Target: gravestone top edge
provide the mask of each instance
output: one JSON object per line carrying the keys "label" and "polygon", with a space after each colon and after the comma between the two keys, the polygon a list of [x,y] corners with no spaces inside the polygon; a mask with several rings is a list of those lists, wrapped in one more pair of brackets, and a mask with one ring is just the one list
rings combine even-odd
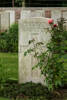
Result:
{"label": "gravestone top edge", "polygon": [[29,21],[33,20],[36,21],[40,20],[43,21],[41,20],[45,21],[45,20],[47,21],[52,18],[39,17],[31,17],[29,18],[25,18],[17,20],[20,22],[24,21],[28,21],[29,19]]}
{"label": "gravestone top edge", "polygon": [[8,12],[2,11],[4,12],[0,12],[0,14],[9,14],[9,12]]}

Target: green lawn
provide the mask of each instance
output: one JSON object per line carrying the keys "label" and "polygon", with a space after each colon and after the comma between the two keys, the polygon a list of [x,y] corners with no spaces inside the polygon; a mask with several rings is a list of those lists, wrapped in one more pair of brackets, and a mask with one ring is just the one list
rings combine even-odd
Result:
{"label": "green lawn", "polygon": [[[4,76],[8,78],[14,79],[18,79],[18,54],[16,53],[0,53],[0,75]],[[2,73],[1,74],[1,72],[2,72]]]}
{"label": "green lawn", "polygon": [[10,100],[5,98],[4,98],[0,97],[0,100]]}
{"label": "green lawn", "polygon": [[[0,66],[1,64],[0,68],[0,72],[4,72],[2,75],[3,77],[3,75],[9,78],[16,79],[18,79],[18,54],[16,53],[0,53]],[[64,62],[64,67],[67,72],[67,70],[67,55],[66,55],[62,57],[62,59]],[[66,71],[65,74],[66,74],[65,77],[67,77],[67,73]],[[67,78],[64,79],[67,81]],[[1,73],[0,74],[1,76]]]}
{"label": "green lawn", "polygon": [[[14,79],[18,79],[18,54],[16,53],[0,53],[0,78],[1,76],[1,75],[5,77]],[[62,57],[62,59],[64,62],[64,67],[66,71],[67,69],[67,55],[66,55]],[[65,71],[65,78],[66,76],[65,80],[67,83],[67,74]],[[0,96],[0,100],[8,100],[10,99],[2,98]],[[36,100],[46,100],[47,99],[42,99],[42,96],[41,99],[38,99],[41,97],[37,98]],[[35,99],[22,99],[25,100],[35,100]],[[67,99],[63,99],[66,100],[67,100]],[[1,73],[2,72],[4,73]],[[63,74],[63,73],[62,72],[62,74]],[[21,100],[21,99],[20,98],[20,100]]]}
{"label": "green lawn", "polygon": [[[43,97],[39,97],[41,98],[34,98],[26,99],[28,98],[24,99],[25,98],[21,99],[16,99],[19,100],[48,100]],[[4,98],[0,98],[0,100],[10,100],[5,98]],[[12,100],[14,100],[13,98]]]}

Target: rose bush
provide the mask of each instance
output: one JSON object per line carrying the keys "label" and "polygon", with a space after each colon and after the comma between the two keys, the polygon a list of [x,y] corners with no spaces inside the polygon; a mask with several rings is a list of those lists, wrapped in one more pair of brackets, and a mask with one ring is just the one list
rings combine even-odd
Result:
{"label": "rose bush", "polygon": [[33,68],[33,69],[39,67],[41,71],[41,75],[42,73],[45,77],[46,86],[50,92],[51,90],[52,94],[58,87],[59,86],[63,85],[62,84],[63,79],[64,77],[64,73],[63,60],[61,60],[62,56],[66,54],[67,52],[67,47],[66,49],[67,45],[67,30],[65,30],[64,26],[65,22],[63,18],[61,18],[58,22],[57,24],[54,24],[52,19],[48,20],[48,22],[51,26],[51,30],[49,30],[51,34],[51,38],[50,42],[48,42],[46,46],[47,46],[47,50],[45,51],[41,51],[41,53],[39,52],[38,51],[38,47],[40,48],[39,50],[41,50],[41,49],[44,44],[45,43],[40,42],[36,43],[35,40],[31,40],[30,39],[29,44],[33,43],[34,45],[34,47],[28,49],[24,54],[25,56],[29,53],[34,52],[33,55],[36,59],[37,57],[38,62]]}

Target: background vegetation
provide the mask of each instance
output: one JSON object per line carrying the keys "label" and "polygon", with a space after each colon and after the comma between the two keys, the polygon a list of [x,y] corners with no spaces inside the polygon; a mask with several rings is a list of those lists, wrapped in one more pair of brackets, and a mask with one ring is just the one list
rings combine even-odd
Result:
{"label": "background vegetation", "polygon": [[0,33],[0,52],[18,52],[18,24],[16,24],[12,25],[9,29],[9,30],[5,31],[7,32]]}
{"label": "background vegetation", "polygon": [[18,7],[22,7],[22,2],[25,1],[25,6],[28,7],[67,7],[67,1],[65,0],[0,0],[0,7],[12,7],[13,6]]}
{"label": "background vegetation", "polygon": [[[9,28],[10,29],[4,32],[0,33],[0,96],[3,95],[1,96],[6,96],[1,94],[5,94],[1,92],[4,90],[2,89],[6,89],[5,88],[4,86],[7,81],[18,82],[18,24],[14,23],[16,24],[14,24]],[[6,98],[0,98],[0,99],[4,100]]]}

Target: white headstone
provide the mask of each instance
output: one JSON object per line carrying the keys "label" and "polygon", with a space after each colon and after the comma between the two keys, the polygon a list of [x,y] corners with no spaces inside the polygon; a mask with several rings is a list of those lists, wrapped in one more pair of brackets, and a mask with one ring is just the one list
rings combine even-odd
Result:
{"label": "white headstone", "polygon": [[21,19],[24,18],[37,17],[44,17],[45,14],[43,13],[45,13],[44,10],[33,10],[35,11],[27,10],[22,10],[21,13]]}
{"label": "white headstone", "polygon": [[7,12],[1,12],[0,15],[0,30],[7,30],[8,29],[10,25],[10,20],[9,22],[10,18],[9,16],[11,15]]}
{"label": "white headstone", "polygon": [[51,17],[54,21],[54,23],[57,23],[57,20],[61,18],[61,11],[59,10],[52,10],[51,13]]}
{"label": "white headstone", "polygon": [[[50,39],[50,34],[46,32],[48,27],[49,27],[48,23],[48,19],[43,17],[37,17],[39,18],[33,17],[35,18],[26,18],[19,21],[19,82],[22,83],[29,82],[31,81],[36,83],[40,83],[44,84],[44,76],[41,76],[40,72],[40,68],[39,70],[38,68],[33,70],[32,72],[32,70],[33,64],[34,66],[37,62],[37,60],[31,55],[27,55],[29,56],[24,57],[24,53],[29,47],[29,43],[28,45],[29,40],[32,40],[33,38],[36,39],[37,43],[39,41],[41,42],[42,40],[45,44],[46,46],[46,44]],[[46,47],[45,48],[46,50]]]}
{"label": "white headstone", "polygon": [[27,10],[22,10],[21,13],[21,20],[22,18],[26,18],[30,17],[31,10],[30,12],[30,10],[26,11]]}
{"label": "white headstone", "polygon": [[45,11],[43,10],[35,10],[31,12],[31,17],[44,17],[45,13]]}
{"label": "white headstone", "polygon": [[63,15],[64,20],[66,20],[65,22],[66,22],[64,25],[67,31],[67,12],[66,10],[65,12],[64,10]]}
{"label": "white headstone", "polygon": [[63,14],[63,18],[67,19],[67,11],[65,11],[61,14]]}
{"label": "white headstone", "polygon": [[7,10],[4,12],[9,12],[10,16],[10,25],[14,24],[15,22],[15,11],[11,10]]}

